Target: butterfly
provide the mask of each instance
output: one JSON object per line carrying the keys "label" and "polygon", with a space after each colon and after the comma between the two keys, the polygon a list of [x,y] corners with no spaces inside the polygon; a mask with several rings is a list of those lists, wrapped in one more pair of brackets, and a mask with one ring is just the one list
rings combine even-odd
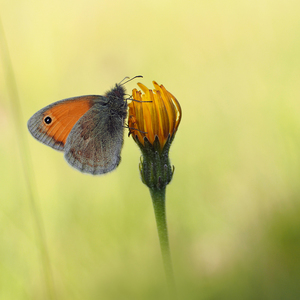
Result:
{"label": "butterfly", "polygon": [[136,76],[125,82],[117,84],[103,96],[99,95],[89,95],[70,98],[59,101],[49,105],[35,113],[28,121],[27,125],[30,133],[39,141],[57,150],[64,152],[64,156],[67,162],[73,167],[84,173],[89,173],[95,175],[107,173],[115,169],[119,165],[121,158],[120,154],[123,144],[123,138],[128,106],[125,91],[124,84],[133,79],[140,76]]}

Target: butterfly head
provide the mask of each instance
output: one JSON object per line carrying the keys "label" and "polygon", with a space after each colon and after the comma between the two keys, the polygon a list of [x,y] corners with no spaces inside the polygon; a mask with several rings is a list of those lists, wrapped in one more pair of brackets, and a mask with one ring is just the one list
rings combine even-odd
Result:
{"label": "butterfly head", "polygon": [[116,84],[116,86],[106,93],[105,96],[110,112],[113,115],[118,115],[123,119],[125,119],[127,115],[127,102],[125,98],[125,89],[122,85]]}
{"label": "butterfly head", "polygon": [[111,102],[124,102],[125,92],[125,88],[122,86],[118,84],[116,84],[115,87],[108,91],[105,95]]}

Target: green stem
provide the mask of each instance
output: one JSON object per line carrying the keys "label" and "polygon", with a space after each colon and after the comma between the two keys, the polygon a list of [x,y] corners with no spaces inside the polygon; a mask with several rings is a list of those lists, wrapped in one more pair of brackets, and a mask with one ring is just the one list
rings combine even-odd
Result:
{"label": "green stem", "polygon": [[160,245],[163,261],[166,277],[167,282],[171,298],[176,300],[175,295],[175,283],[171,258],[169,243],[167,225],[166,216],[165,201],[165,197],[166,187],[162,188],[163,189],[150,188],[150,191],[152,199],[157,227]]}

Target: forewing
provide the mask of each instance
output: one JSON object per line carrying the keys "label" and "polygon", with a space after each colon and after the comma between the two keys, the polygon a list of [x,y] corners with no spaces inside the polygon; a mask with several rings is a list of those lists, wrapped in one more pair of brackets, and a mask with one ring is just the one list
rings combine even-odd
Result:
{"label": "forewing", "polygon": [[103,174],[114,170],[119,164],[121,159],[120,154],[123,143],[123,121],[116,117],[112,121],[112,117],[104,106],[97,102],[75,125],[68,136],[65,147],[65,158],[70,165],[82,172],[96,175],[97,174]]}
{"label": "forewing", "polygon": [[56,102],[42,109],[33,115],[29,120],[27,124],[30,132],[37,140],[57,150],[63,151],[66,143],[67,138],[76,122],[94,105],[99,96],[93,95],[83,96],[66,99]]}

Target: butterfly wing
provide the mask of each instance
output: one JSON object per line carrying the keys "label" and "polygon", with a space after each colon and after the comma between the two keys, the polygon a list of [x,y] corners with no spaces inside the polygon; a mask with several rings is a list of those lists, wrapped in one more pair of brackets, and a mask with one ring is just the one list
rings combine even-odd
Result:
{"label": "butterfly wing", "polygon": [[70,165],[82,172],[96,175],[97,174],[103,174],[114,170],[119,164],[121,159],[120,154],[123,143],[124,119],[111,115],[108,107],[100,102],[97,102],[85,115],[80,118],[71,131],[67,139],[65,147],[65,158]]}
{"label": "butterfly wing", "polygon": [[99,96],[93,95],[88,96],[83,96],[66,99],[56,102],[42,109],[33,115],[29,120],[27,125],[30,132],[37,140],[57,150],[63,151],[69,134],[77,121],[94,105]]}

